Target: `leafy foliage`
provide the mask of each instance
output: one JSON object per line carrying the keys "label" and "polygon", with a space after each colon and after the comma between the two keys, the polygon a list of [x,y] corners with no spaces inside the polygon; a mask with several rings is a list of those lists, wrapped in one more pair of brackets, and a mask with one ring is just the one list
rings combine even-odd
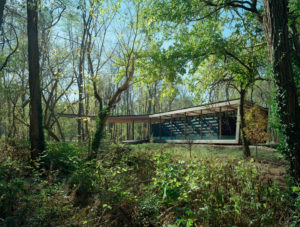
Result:
{"label": "leafy foliage", "polygon": [[70,174],[78,168],[82,162],[82,158],[84,158],[84,152],[85,148],[74,144],[66,143],[49,143],[46,150],[41,158],[41,166],[46,169],[52,171],[50,170],[54,170],[59,171],[60,174],[65,175],[65,176]]}
{"label": "leafy foliage", "polygon": [[263,143],[263,142],[267,141],[267,140],[269,136],[267,132],[267,128],[268,120],[267,115],[264,110],[263,112],[258,105],[255,105],[247,111],[245,115],[245,118],[246,126],[244,129],[247,139],[253,144]]}
{"label": "leafy foliage", "polygon": [[[87,156],[87,151],[70,144],[50,144],[44,155],[44,164],[39,170],[35,170],[21,159],[12,159],[13,146],[7,147],[1,154],[0,171],[1,175],[0,188],[1,195],[0,200],[1,221],[8,225],[21,226],[93,225],[98,223],[103,226],[109,225],[124,226],[160,226],[164,225],[187,226],[195,226],[199,225],[210,226],[283,226],[287,225],[293,226],[299,216],[299,196],[294,199],[299,193],[299,188],[294,186],[291,194],[289,188],[280,187],[274,182],[266,179],[260,174],[261,169],[253,160],[249,161],[233,158],[222,159],[203,156],[183,161],[163,148],[157,149],[154,144],[152,150],[147,146],[140,146],[133,149],[119,145],[114,145],[103,148],[107,151],[102,154],[101,158],[83,162],[78,159]],[[10,148],[11,152],[4,152]]]}

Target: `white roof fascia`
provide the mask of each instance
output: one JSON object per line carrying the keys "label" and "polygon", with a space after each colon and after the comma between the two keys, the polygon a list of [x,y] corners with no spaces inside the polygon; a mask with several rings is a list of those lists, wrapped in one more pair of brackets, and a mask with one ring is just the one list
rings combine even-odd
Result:
{"label": "white roof fascia", "polygon": [[216,108],[224,106],[232,105],[236,105],[239,104],[240,100],[230,100],[232,101],[227,101],[211,104],[206,104],[202,106],[188,108],[177,110],[160,113],[149,115],[150,118],[154,118],[161,117],[168,115],[183,114],[189,112],[195,111],[199,111],[209,109]]}

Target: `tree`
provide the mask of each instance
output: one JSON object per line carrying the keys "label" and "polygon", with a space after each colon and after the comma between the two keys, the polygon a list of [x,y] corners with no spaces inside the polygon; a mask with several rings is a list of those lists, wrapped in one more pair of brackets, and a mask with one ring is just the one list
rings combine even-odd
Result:
{"label": "tree", "polygon": [[[86,56],[87,46],[88,36],[88,32],[91,28],[92,17],[93,17],[92,13],[87,12],[87,10],[86,1],[83,1],[83,6],[79,5],[80,6],[81,6],[83,10],[82,14],[83,28],[82,36],[80,45],[79,56],[78,69],[78,73],[76,73],[77,84],[78,88],[78,118],[77,122],[78,126],[77,125],[78,142],[80,142],[85,139],[83,138],[85,137],[84,132],[84,128],[82,122],[82,117],[84,113],[84,105],[83,101],[84,89],[84,65]],[[92,7],[94,7],[92,2]]]}
{"label": "tree", "polygon": [[293,72],[292,61],[289,42],[288,27],[288,7],[287,9],[288,2],[285,0],[264,0],[264,25],[265,35],[268,43],[270,59],[272,63],[272,68],[274,76],[274,80],[277,88],[277,93],[276,97],[277,103],[277,110],[280,120],[283,134],[284,152],[290,162],[291,172],[297,181],[300,181],[300,144],[299,140],[300,136],[300,115],[297,90],[294,78],[295,72]]}
{"label": "tree", "polygon": [[[244,132],[245,122],[245,104],[247,92],[252,88],[258,85],[255,82],[265,80],[263,71],[265,62],[265,49],[259,45],[262,40],[260,34],[252,31],[250,33],[250,25],[248,31],[244,34],[240,33],[231,35],[229,38],[219,38],[213,42],[210,50],[205,54],[209,57],[198,65],[194,65],[194,67],[198,67],[198,72],[190,78],[190,89],[198,95],[209,94],[208,98],[212,101],[224,100],[224,94],[227,99],[229,99],[229,93],[231,98],[239,96],[240,102],[240,113],[241,137],[243,148],[244,157],[250,157],[250,151],[247,139]],[[221,96],[217,94],[221,92]]]}
{"label": "tree", "polygon": [[[290,1],[290,3],[295,5],[294,10],[289,12],[286,0],[264,0],[262,5],[256,0],[243,1],[227,0],[186,1],[174,0],[169,1],[163,0],[158,0],[154,1],[150,1],[146,10],[149,18],[149,24],[153,25],[156,21],[160,28],[167,24],[177,28],[177,30],[166,29],[169,35],[171,30],[175,35],[170,38],[177,37],[177,40],[183,41],[176,31],[180,31],[184,26],[190,28],[195,24],[200,23],[208,23],[212,18],[216,18],[224,24],[231,25],[235,15],[245,19],[249,13],[253,15],[259,23],[270,50],[269,55],[272,61],[272,66],[274,77],[274,81],[278,90],[277,102],[278,106],[277,114],[279,115],[282,127],[284,144],[284,152],[290,162],[291,169],[294,177],[300,180],[300,149],[298,140],[300,132],[300,128],[299,107],[297,91],[295,84],[295,75],[299,75],[295,71],[299,71],[300,61],[292,61],[291,52],[296,60],[299,56],[299,20],[294,18],[299,18],[299,9],[295,1]],[[200,49],[190,49],[189,55],[193,56],[193,54]],[[293,20],[288,28],[288,13]],[[201,57],[195,57],[195,61],[201,61]],[[242,26],[243,30],[247,30],[247,26]],[[290,37],[288,31],[292,31]],[[202,46],[203,50],[207,47]],[[196,55],[201,56],[201,54]]]}
{"label": "tree", "polygon": [[[138,50],[141,48],[141,42],[138,42],[138,35],[139,27],[137,27],[139,15],[134,11],[136,8],[128,5],[128,11],[131,16],[125,18],[122,26],[126,25],[127,32],[122,33],[122,29],[118,30],[117,37],[106,37],[111,32],[117,33],[114,27],[117,22],[116,14],[120,6],[118,0],[113,4],[106,2],[89,1],[81,6],[84,13],[84,33],[82,44],[80,50],[85,50],[80,52],[80,58],[83,63],[87,60],[87,71],[89,75],[89,81],[91,82],[98,109],[96,127],[95,133],[91,144],[93,153],[90,156],[95,156],[100,146],[101,140],[104,136],[104,128],[108,117],[112,112],[121,98],[122,93],[128,89],[133,78],[135,69],[135,63]],[[104,86],[105,84],[104,79],[110,78],[110,84],[112,86],[105,91]],[[115,44],[111,44],[109,39],[116,39]],[[109,8],[104,4],[110,4]],[[126,7],[125,3],[122,7]],[[82,63],[82,70],[84,66]]]}
{"label": "tree", "polygon": [[34,160],[38,158],[38,157],[45,148],[44,134],[43,130],[42,121],[42,115],[41,92],[40,85],[39,62],[39,54],[38,31],[38,0],[27,0],[27,21],[28,43],[28,53],[29,75],[30,103],[30,131],[31,153],[31,158]]}
{"label": "tree", "polygon": [[257,155],[257,145],[258,143],[262,143],[267,141],[269,136],[267,132],[267,127],[268,121],[266,112],[261,110],[259,106],[255,104],[250,110],[249,108],[247,112],[245,115],[245,125],[244,130],[246,138],[251,142],[251,143],[256,145],[256,157]]}
{"label": "tree", "polygon": [[6,2],[6,0],[2,0],[0,3],[0,30],[2,30],[3,17],[4,13],[4,9]]}
{"label": "tree", "polygon": [[[97,85],[95,79],[93,82],[94,94],[96,98],[99,103],[99,108],[97,118],[96,127],[96,131],[92,143],[92,149],[94,153],[98,151],[100,143],[103,138],[103,133],[105,124],[110,113],[116,105],[121,99],[121,94],[128,89],[131,82],[133,78],[135,70],[135,64],[137,51],[136,42],[138,34],[138,27],[136,27],[132,37],[129,38],[129,42],[131,42],[131,46],[126,46],[128,45],[123,46],[124,50],[123,51],[123,55],[120,62],[120,70],[119,74],[123,80],[123,81],[113,94],[108,101],[106,106],[103,105],[103,99],[98,92]],[[138,23],[138,18],[135,22]],[[91,66],[91,61],[89,61],[89,62]]]}
{"label": "tree", "polygon": [[[7,31],[9,32],[6,32],[3,25],[4,23],[4,12],[6,1],[7,0],[3,0],[0,4],[0,21],[1,47],[1,53],[3,56],[4,58],[5,59],[0,59],[2,60],[0,66],[0,73],[7,65],[9,60],[17,50],[19,45],[18,35],[14,26],[12,23],[8,23],[7,26],[7,27],[11,29]],[[14,49],[11,44],[13,39],[14,37],[16,43]],[[10,50],[10,52],[11,53],[7,54],[7,50],[4,47],[7,45]],[[13,37],[6,37],[8,33],[9,35],[12,31],[13,35]],[[6,55],[8,55],[5,57],[4,56]]]}
{"label": "tree", "polygon": [[[195,21],[191,19],[182,19],[180,15],[177,17],[170,19],[171,22],[165,25],[165,30],[166,36],[170,37],[169,31],[174,28],[176,33],[172,36],[174,40],[173,44],[168,47],[166,51],[162,50],[161,52],[166,55],[168,60],[164,62],[171,62],[166,67],[170,68],[167,72],[171,75],[179,71],[177,74],[186,74],[184,69],[189,68],[188,74],[191,74],[189,81],[191,90],[197,94],[202,96],[208,94],[211,101],[219,101],[214,91],[226,90],[226,95],[234,90],[238,92],[240,99],[241,134],[244,156],[249,158],[250,152],[247,140],[243,132],[244,124],[244,104],[247,93],[249,89],[254,87],[257,80],[264,80],[262,70],[265,62],[264,60],[265,56],[264,41],[259,26],[251,14],[244,18],[239,15],[233,18],[236,22],[229,34],[225,37],[223,33],[223,26],[227,19],[217,14],[203,20]],[[191,20],[189,28],[181,23]],[[178,20],[178,29],[172,22]],[[245,23],[248,29],[240,29]],[[223,95],[220,100],[225,100]],[[153,61],[156,61],[155,56]]]}

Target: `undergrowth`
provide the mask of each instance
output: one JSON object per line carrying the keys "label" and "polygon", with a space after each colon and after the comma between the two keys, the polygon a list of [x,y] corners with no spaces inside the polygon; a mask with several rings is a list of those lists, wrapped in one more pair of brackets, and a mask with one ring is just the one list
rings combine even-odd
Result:
{"label": "undergrowth", "polygon": [[39,161],[39,169],[30,168],[28,157],[29,152],[27,146],[14,143],[3,143],[1,147],[0,162],[0,225],[13,226],[296,226],[299,219],[300,204],[299,187],[293,186],[279,187],[275,182],[262,180],[259,167],[254,160],[242,160],[238,158],[227,159],[213,158],[205,156],[192,160],[182,161],[163,149],[152,152],[142,148],[138,152],[121,145],[111,145],[101,151],[97,158],[89,161],[87,148],[69,144],[51,144]]}

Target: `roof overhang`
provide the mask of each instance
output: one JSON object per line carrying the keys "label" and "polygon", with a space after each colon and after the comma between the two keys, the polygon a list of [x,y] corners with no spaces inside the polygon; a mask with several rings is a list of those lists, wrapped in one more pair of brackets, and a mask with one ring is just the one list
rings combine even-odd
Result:
{"label": "roof overhang", "polygon": [[[231,100],[213,103],[205,104],[204,105],[187,108],[174,110],[155,114],[147,115],[127,115],[113,116],[109,116],[107,120],[110,123],[157,123],[163,121],[167,119],[183,117],[188,116],[196,116],[216,113],[221,112],[236,111],[240,103],[240,99]],[[96,116],[83,116],[79,117],[78,115],[74,114],[58,114],[58,116],[72,118],[88,118],[92,120],[96,120]],[[249,108],[254,104],[245,100],[245,107]],[[260,107],[262,110],[267,111],[264,107]]]}
{"label": "roof overhang", "polygon": [[168,119],[176,117],[193,116],[208,114],[219,112],[223,112],[227,111],[236,110],[238,107],[240,100],[238,99],[235,100],[232,100],[214,103],[207,104],[199,106],[182,109],[165,112],[150,115],[148,116],[152,119],[158,119],[156,118],[164,119]]}
{"label": "roof overhang", "polygon": [[115,122],[116,123],[146,123],[150,122],[150,120],[149,115],[124,115],[120,116],[109,116],[107,121],[111,123]]}

